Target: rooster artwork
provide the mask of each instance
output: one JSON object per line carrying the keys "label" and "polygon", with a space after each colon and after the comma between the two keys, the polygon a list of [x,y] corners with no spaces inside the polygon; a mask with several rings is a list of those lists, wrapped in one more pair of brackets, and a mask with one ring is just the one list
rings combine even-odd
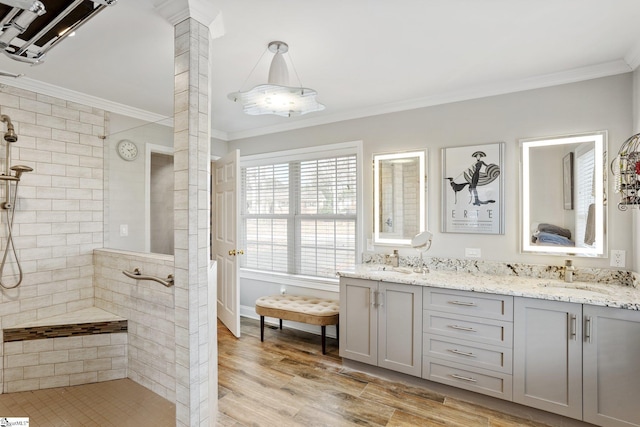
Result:
{"label": "rooster artwork", "polygon": [[[501,200],[502,188],[501,171],[503,144],[498,143],[484,146],[449,148],[443,150],[444,184],[443,191],[453,196],[445,196],[445,219],[444,230],[452,232],[502,233],[501,218]],[[476,159],[469,164],[469,158]],[[467,198],[461,196],[468,193]]]}

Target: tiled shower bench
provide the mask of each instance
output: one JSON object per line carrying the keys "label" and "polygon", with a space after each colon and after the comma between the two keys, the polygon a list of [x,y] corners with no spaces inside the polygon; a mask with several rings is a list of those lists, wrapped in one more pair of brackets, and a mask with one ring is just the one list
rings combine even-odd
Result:
{"label": "tiled shower bench", "polygon": [[75,385],[126,378],[127,374],[127,320],[96,307],[92,307],[50,318],[14,326],[3,330],[3,393],[34,390]]}

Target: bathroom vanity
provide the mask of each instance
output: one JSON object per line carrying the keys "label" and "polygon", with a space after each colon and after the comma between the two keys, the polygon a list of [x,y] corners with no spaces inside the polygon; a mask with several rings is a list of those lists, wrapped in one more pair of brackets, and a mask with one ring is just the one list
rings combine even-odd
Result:
{"label": "bathroom vanity", "polygon": [[382,271],[378,266],[362,266],[354,271],[340,273],[340,353],[342,357],[525,405],[603,426],[640,426],[640,412],[637,406],[637,397],[640,393],[640,371],[636,368],[640,355],[640,290],[629,286],[580,282],[568,283],[553,279],[437,271],[422,275],[400,268]]}

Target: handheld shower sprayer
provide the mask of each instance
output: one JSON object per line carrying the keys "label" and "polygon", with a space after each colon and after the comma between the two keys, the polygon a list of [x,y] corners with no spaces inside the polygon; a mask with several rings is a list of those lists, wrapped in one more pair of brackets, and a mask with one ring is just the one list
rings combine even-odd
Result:
{"label": "handheld shower sprayer", "polygon": [[28,172],[32,172],[33,168],[30,167],[25,165],[15,165],[10,168],[11,170],[15,172],[15,179],[16,177],[19,181],[23,173]]}
{"label": "handheld shower sprayer", "polygon": [[[0,208],[6,211],[6,215],[7,233],[6,244],[0,265],[0,287],[7,289],[12,289],[18,287],[21,283],[23,279],[23,272],[15,248],[13,238],[13,225],[15,214],[15,208],[19,183],[23,173],[33,171],[33,168],[23,165],[15,165],[10,168],[10,148],[11,144],[17,142],[18,138],[13,124],[8,116],[4,114],[0,116],[0,121],[6,123],[7,129],[4,135],[4,139],[6,143],[5,172],[0,175],[0,181],[5,181],[5,201],[0,204]],[[12,285],[5,285],[3,280],[4,272],[10,250],[13,252],[18,277],[17,282]],[[12,198],[12,189],[11,182],[15,184]],[[13,176],[11,171],[14,172]]]}

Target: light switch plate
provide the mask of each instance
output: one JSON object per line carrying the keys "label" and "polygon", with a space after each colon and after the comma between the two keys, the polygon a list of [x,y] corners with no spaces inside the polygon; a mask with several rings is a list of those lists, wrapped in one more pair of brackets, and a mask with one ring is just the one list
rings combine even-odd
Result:
{"label": "light switch plate", "polygon": [[124,237],[128,236],[128,224],[121,224],[120,227],[120,237]]}
{"label": "light switch plate", "polygon": [[622,250],[611,250],[610,253],[610,266],[615,267],[624,268],[626,264],[626,251]]}
{"label": "light switch plate", "polygon": [[470,258],[480,258],[481,256],[481,249],[479,248],[465,248],[465,257]]}

